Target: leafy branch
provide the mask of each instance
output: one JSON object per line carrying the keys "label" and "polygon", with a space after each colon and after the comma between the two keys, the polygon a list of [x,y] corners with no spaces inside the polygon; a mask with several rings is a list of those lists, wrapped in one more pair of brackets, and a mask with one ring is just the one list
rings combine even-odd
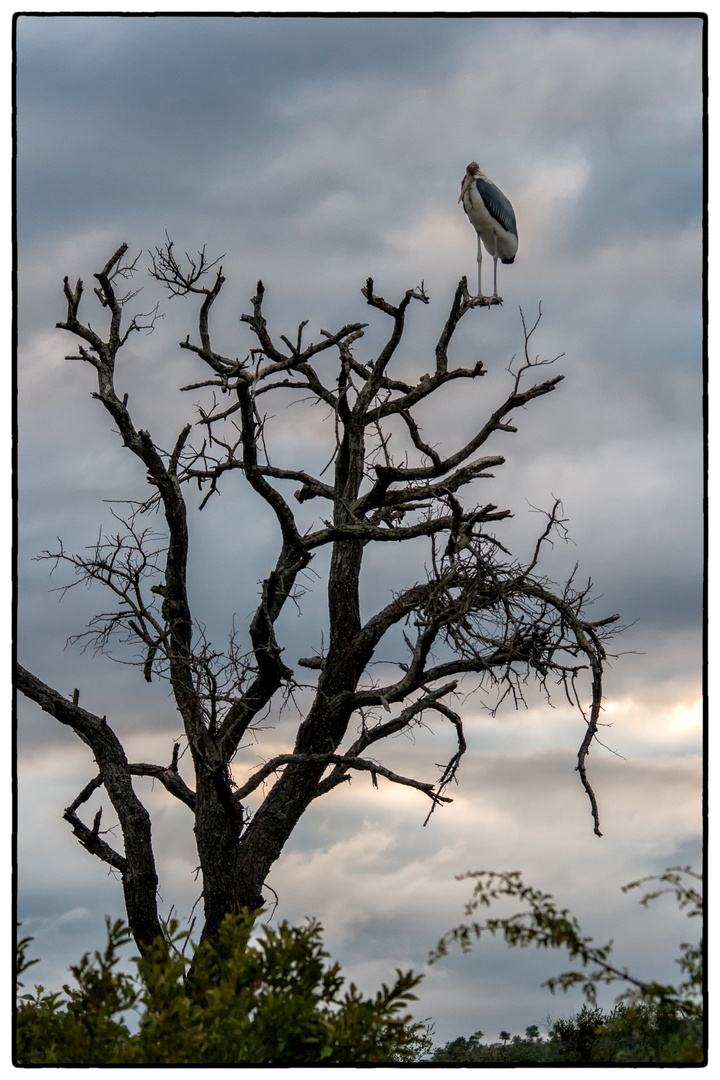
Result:
{"label": "leafy branch", "polygon": [[[679,987],[640,979],[610,961],[613,941],[598,946],[592,937],[585,935],[576,917],[567,909],[559,906],[552,895],[526,885],[518,872],[477,871],[463,875],[457,879],[475,881],[473,894],[465,909],[466,916],[507,898],[521,901],[524,909],[509,916],[491,918],[457,926],[442,937],[430,956],[430,963],[435,963],[447,954],[449,945],[458,944],[464,952],[470,952],[473,942],[484,935],[501,936],[509,947],[556,949],[565,949],[571,959],[579,961],[583,969],[590,967],[590,971],[572,970],[550,978],[543,985],[554,992],[557,987],[565,991],[577,986],[589,1004],[596,1004],[598,985],[624,983],[630,986],[617,1000],[639,1001],[676,1010],[686,1017],[696,1017],[702,1015],[703,963],[702,941],[696,945],[682,943],[678,962],[686,977]],[[688,917],[701,917],[703,913],[703,895],[692,883],[703,878],[689,867],[670,867],[663,874],[644,877],[623,887],[624,892],[657,881],[662,887],[645,894],[640,902],[646,907],[651,901],[667,893],[674,895],[680,910],[686,910]]]}

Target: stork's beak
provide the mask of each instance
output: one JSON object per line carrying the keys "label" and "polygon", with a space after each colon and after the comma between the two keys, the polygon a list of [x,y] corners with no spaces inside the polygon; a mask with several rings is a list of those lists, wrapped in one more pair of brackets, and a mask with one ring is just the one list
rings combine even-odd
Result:
{"label": "stork's beak", "polygon": [[464,196],[471,186],[474,179],[473,175],[468,172],[464,176],[461,187],[461,193],[457,203],[460,203],[463,201]]}

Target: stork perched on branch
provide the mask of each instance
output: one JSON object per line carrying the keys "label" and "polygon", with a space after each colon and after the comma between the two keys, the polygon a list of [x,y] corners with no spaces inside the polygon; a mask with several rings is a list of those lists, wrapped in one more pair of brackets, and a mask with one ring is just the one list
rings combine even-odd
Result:
{"label": "stork perched on branch", "polygon": [[478,249],[477,259],[478,267],[478,299],[484,299],[481,284],[482,243],[494,260],[494,290],[492,300],[500,302],[497,291],[497,260],[509,264],[513,262],[518,248],[518,239],[515,215],[512,206],[506,196],[482,172],[477,162],[470,162],[462,182],[459,200],[477,233]]}

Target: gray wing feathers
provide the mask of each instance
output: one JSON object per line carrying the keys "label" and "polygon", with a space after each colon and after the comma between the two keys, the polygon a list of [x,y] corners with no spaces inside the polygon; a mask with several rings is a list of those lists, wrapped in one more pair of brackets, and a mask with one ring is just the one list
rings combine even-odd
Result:
{"label": "gray wing feathers", "polygon": [[508,199],[496,185],[488,180],[477,178],[476,183],[477,189],[491,216],[497,220],[507,232],[517,236],[517,229],[514,211]]}

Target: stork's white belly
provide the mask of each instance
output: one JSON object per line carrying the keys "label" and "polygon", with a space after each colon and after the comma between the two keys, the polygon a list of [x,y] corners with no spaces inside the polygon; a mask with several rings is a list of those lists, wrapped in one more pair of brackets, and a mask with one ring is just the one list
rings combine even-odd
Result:
{"label": "stork's white belly", "polygon": [[463,196],[463,204],[470,220],[481,238],[486,249],[491,255],[495,255],[495,245],[497,236],[497,255],[502,261],[514,259],[518,246],[517,237],[508,231],[488,213],[474,183]]}

